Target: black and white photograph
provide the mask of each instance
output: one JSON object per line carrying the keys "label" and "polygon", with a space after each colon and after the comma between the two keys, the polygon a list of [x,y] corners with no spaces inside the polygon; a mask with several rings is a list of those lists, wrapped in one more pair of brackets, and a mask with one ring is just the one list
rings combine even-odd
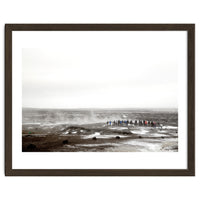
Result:
{"label": "black and white photograph", "polygon": [[175,31],[131,31],[127,32],[119,31],[66,31],[64,36],[65,41],[61,46],[54,43],[63,43],[59,39],[51,45],[51,40],[47,46],[23,48],[21,52],[22,66],[22,152],[179,152],[179,144],[179,106],[180,101],[179,94],[179,74],[181,66],[180,57],[187,50],[182,42],[187,36]]}

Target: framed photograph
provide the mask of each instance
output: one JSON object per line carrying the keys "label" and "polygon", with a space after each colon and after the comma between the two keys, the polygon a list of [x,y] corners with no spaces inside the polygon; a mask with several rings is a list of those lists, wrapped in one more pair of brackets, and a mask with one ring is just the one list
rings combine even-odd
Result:
{"label": "framed photograph", "polygon": [[190,24],[5,24],[5,176],[12,176],[195,176],[195,171],[195,33],[195,24]]}

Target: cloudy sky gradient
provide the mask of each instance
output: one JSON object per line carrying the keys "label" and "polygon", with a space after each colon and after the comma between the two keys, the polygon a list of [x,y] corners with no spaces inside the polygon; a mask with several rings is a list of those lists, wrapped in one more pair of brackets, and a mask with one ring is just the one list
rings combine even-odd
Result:
{"label": "cloudy sky gradient", "polygon": [[40,48],[24,48],[22,51],[22,85],[23,107],[50,108],[178,108],[177,100],[178,84],[178,58],[177,53],[179,50],[179,34],[176,32],[161,32],[157,31],[145,32],[72,32],[66,32],[65,45]]}

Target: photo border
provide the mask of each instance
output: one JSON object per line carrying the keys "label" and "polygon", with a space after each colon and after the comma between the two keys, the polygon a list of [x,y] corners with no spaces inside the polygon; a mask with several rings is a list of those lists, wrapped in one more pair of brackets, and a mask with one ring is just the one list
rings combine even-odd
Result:
{"label": "photo border", "polygon": [[[195,24],[5,24],[5,175],[8,176],[195,176]],[[187,126],[187,169],[12,169],[12,31],[187,31]]]}

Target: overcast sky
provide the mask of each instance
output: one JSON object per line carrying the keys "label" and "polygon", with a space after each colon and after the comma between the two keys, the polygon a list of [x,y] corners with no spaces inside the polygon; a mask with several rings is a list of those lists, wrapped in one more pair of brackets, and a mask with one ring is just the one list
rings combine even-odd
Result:
{"label": "overcast sky", "polygon": [[52,108],[178,108],[177,100],[178,78],[178,64],[177,53],[179,50],[179,35],[172,32],[134,32],[66,32],[64,45],[59,45],[46,48],[24,48],[22,51],[22,67],[23,107]]}

